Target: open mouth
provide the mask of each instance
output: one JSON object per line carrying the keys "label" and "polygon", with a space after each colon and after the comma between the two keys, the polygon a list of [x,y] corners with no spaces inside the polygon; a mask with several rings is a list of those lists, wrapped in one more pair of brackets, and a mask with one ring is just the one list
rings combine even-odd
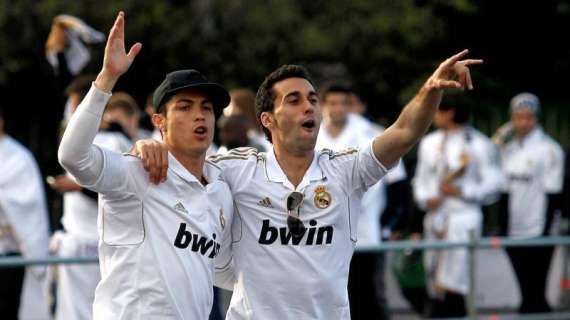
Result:
{"label": "open mouth", "polygon": [[316,124],[314,120],[307,120],[305,121],[301,124],[303,128],[310,129],[311,129],[315,128]]}
{"label": "open mouth", "polygon": [[195,127],[194,133],[199,134],[199,135],[206,134],[207,132],[207,128],[204,126],[200,126],[196,128]]}

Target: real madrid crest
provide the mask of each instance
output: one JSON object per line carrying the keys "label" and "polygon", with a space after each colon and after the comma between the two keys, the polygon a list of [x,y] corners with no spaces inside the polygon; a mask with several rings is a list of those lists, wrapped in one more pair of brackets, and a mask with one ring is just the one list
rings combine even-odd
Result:
{"label": "real madrid crest", "polygon": [[314,203],[317,208],[324,209],[330,206],[332,199],[331,195],[326,190],[325,186],[321,185],[315,188],[315,192]]}
{"label": "real madrid crest", "polygon": [[225,223],[226,225],[225,219],[223,214],[223,210],[224,209],[220,208],[220,212],[219,216],[220,224],[222,228],[222,231],[225,227]]}

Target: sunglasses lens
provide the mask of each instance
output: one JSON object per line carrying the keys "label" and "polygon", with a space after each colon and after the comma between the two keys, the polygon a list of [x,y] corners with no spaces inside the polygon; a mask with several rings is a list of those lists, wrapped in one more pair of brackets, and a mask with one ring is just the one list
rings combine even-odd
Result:
{"label": "sunglasses lens", "polygon": [[306,230],[306,228],[301,220],[291,216],[290,215],[287,219],[287,224],[290,231],[293,236],[298,237],[303,236]]}
{"label": "sunglasses lens", "polygon": [[296,210],[301,204],[303,200],[304,195],[302,193],[298,192],[293,192],[288,196],[287,201],[287,209],[291,211]]}

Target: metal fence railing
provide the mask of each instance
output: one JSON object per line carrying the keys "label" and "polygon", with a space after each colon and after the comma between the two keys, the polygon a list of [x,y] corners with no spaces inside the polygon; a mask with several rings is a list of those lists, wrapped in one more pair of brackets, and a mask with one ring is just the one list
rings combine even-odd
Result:
{"label": "metal fence railing", "polygon": [[[570,319],[570,313],[556,313],[529,315],[521,315],[514,318],[510,316],[501,316],[495,315],[480,317],[475,306],[475,298],[477,289],[475,280],[476,250],[492,248],[497,249],[508,247],[535,246],[570,246],[570,236],[556,236],[527,239],[515,239],[503,237],[495,237],[481,238],[475,237],[473,233],[469,241],[395,241],[385,242],[380,245],[366,246],[361,246],[357,248],[356,252],[368,253],[378,253],[391,251],[416,250],[433,250],[467,248],[469,253],[470,287],[470,291],[467,297],[468,319],[511,320],[511,319],[530,320]],[[55,264],[81,264],[98,263],[98,257],[56,257],[50,256],[43,258],[6,257],[0,258],[0,268],[16,266],[44,265]],[[564,254],[563,265],[562,269],[565,279],[568,279],[568,263],[567,256]]]}

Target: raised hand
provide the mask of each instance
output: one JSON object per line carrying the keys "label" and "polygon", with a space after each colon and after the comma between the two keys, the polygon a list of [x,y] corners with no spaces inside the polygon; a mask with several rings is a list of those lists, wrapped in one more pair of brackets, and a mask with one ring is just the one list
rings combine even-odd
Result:
{"label": "raised hand", "polygon": [[103,65],[102,69],[97,78],[95,84],[98,88],[104,91],[110,92],[118,79],[123,74],[127,71],[142,48],[142,44],[138,42],[131,47],[127,54],[125,48],[124,25],[124,12],[120,11],[110,32],[106,44]]}
{"label": "raised hand", "polygon": [[460,60],[467,55],[469,51],[466,49],[461,52],[449,58],[440,64],[436,70],[428,80],[426,84],[431,88],[440,90],[454,88],[463,90],[467,89],[472,90],[473,88],[472,80],[470,74],[469,66],[473,65],[482,64],[484,60],[478,59],[470,59]]}

